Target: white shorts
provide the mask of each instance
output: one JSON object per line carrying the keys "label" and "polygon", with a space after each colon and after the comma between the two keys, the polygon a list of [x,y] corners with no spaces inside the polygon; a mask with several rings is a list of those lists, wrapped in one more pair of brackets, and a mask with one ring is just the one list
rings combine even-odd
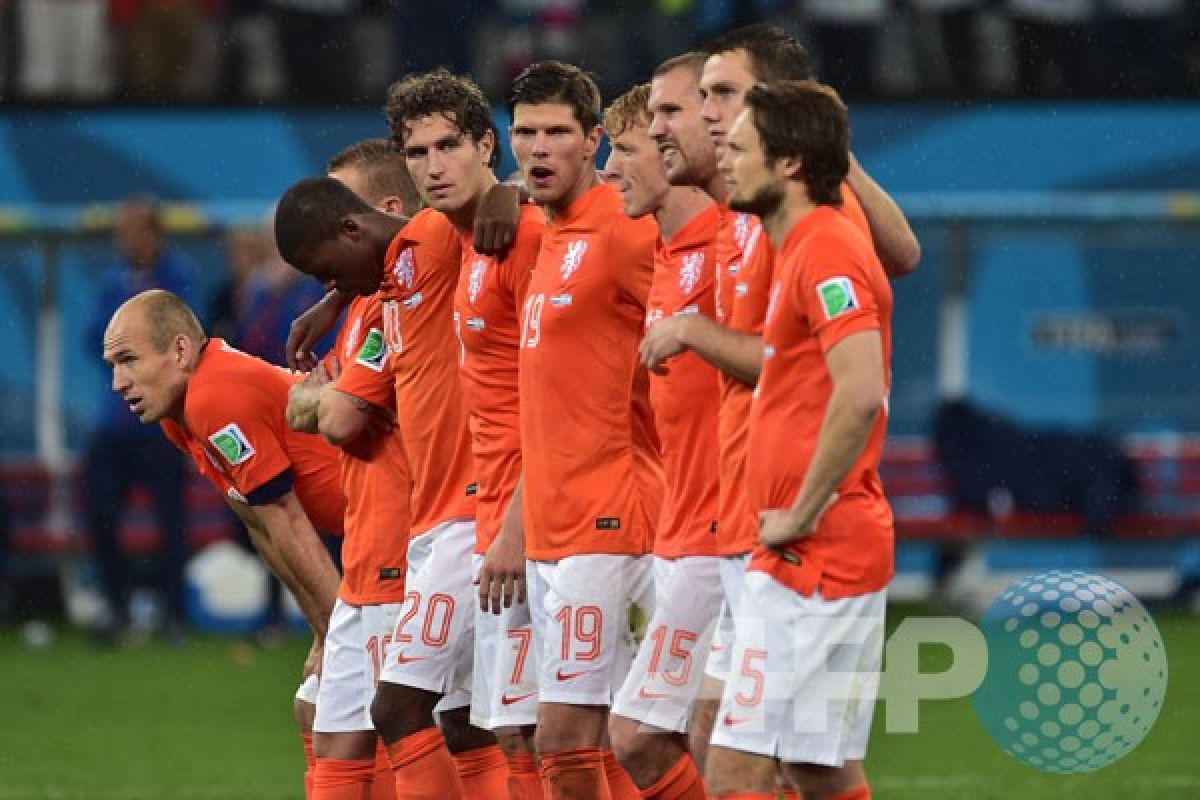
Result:
{"label": "white shorts", "polygon": [[714,745],[776,758],[784,762],[841,767],[847,760],[864,759],[877,695],[883,648],[886,590],[837,600],[824,600],[819,593],[805,598],[763,572],[747,572],[734,650],[735,675],[727,682],[712,739]]}
{"label": "white shorts", "polygon": [[313,727],[314,732],[331,733],[373,730],[370,711],[384,651],[403,606],[399,603],[364,606],[360,607],[345,603],[339,598],[335,602],[325,642],[320,683]]}
{"label": "white shorts", "polygon": [[613,704],[613,713],[660,729],[682,733],[686,731],[693,704],[699,692],[714,630],[718,622],[724,595],[719,578],[719,557],[693,556],[670,560],[654,557],[653,562],[655,585],[655,609],[630,670]]}
{"label": "white shorts", "polygon": [[610,706],[615,689],[622,684],[637,646],[630,622],[632,605],[637,604],[647,616],[653,612],[653,583],[648,556],[585,554],[550,562],[527,561],[529,607],[534,631],[534,643],[540,658],[537,674],[539,702]]}
{"label": "white shorts", "polygon": [[735,636],[735,622],[740,605],[741,594],[743,590],[746,567],[749,562],[750,553],[721,557],[719,568],[724,601],[720,614],[720,619],[712,641],[711,650],[705,672],[715,679],[725,682],[731,670],[733,647]]}
{"label": "white shorts", "polygon": [[[537,686],[537,655],[533,645],[533,635],[528,603],[515,603],[498,614],[482,610],[476,601],[474,667],[471,694],[471,724],[487,730],[536,724],[538,699]],[[474,572],[477,576],[483,562],[483,555],[475,554]]]}
{"label": "white shorts", "polygon": [[476,592],[473,585],[472,554],[475,543],[474,520],[450,520],[410,541],[407,554],[406,599],[385,652],[385,660],[380,680],[444,695],[437,707],[438,712],[469,706],[473,651]]}
{"label": "white shorts", "polygon": [[319,676],[315,674],[310,674],[298,688],[293,699],[315,706],[317,702],[319,690]]}

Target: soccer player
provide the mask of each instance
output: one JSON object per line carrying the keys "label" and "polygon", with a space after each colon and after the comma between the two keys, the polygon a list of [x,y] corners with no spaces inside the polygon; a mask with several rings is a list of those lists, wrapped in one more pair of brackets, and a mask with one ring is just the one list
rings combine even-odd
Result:
{"label": "soccer player", "polygon": [[453,328],[452,306],[460,259],[459,236],[445,216],[429,208],[405,222],[370,207],[343,184],[331,178],[309,178],[294,185],[281,197],[274,224],[281,255],[298,269],[348,294],[382,293],[384,338],[395,383],[397,421],[413,481],[411,506],[413,534],[408,547],[406,601],[387,651],[371,716],[387,747],[396,775],[399,798],[486,796],[507,783],[507,766],[492,734],[469,725],[469,710],[475,597],[471,573],[476,485],[466,415],[457,373],[457,344]]}
{"label": "soccer player", "polygon": [[300,378],[206,336],[193,312],[176,294],[154,289],[129,299],[113,315],[104,334],[103,354],[113,373],[112,387],[144,423],[159,423],[168,439],[193,460],[198,471],[222,494],[247,527],[252,540],[269,567],[290,589],[314,632],[314,643],[304,669],[305,681],[297,695],[297,713],[310,770],[305,787],[312,778],[312,743],[308,734],[321,655],[340,578],[316,530],[341,533],[345,501],[340,487],[336,451],[319,437],[296,433],[286,427],[284,418],[289,390]]}
{"label": "soccer player", "polygon": [[[688,753],[686,731],[723,599],[717,555],[717,420],[719,399],[717,370],[694,353],[684,353],[651,378],[650,397],[662,445],[666,492],[654,544],[655,609],[634,663],[614,702],[610,730],[615,752],[645,797],[675,800],[704,800],[703,778]],[[653,214],[660,230],[647,309],[647,327],[665,317],[694,314],[714,315],[714,250],[721,209],[704,190],[693,186],[670,186],[656,143],[648,134],[650,84],[639,85],[616,100],[605,114],[604,126],[613,148],[607,168],[617,177],[626,215],[636,219]]]}
{"label": "soccer player", "polygon": [[757,631],[744,624],[736,631],[733,678],[727,684],[713,740],[713,753],[726,748],[779,758],[791,783],[809,800],[870,800],[863,765],[882,656],[886,587],[893,573],[893,519],[877,473],[886,430],[886,400],[890,374],[892,295],[887,276],[868,238],[837,209],[849,162],[847,114],[835,91],[812,82],[787,82],[750,89],[745,108],[729,131],[720,166],[733,184],[732,207],[758,215],[780,256],[763,338],[763,369],[751,411],[746,482],[753,507],[760,513],[759,543],[748,565],[742,611],[759,623]]}
{"label": "soccer player", "polygon": [[615,187],[599,182],[594,162],[601,133],[599,92],[592,80],[577,67],[549,61],[531,65],[513,82],[507,102],[512,119],[510,138],[527,189],[546,214],[547,224],[523,309],[519,377],[524,512],[530,612],[539,656],[537,746],[545,789],[552,798],[637,797],[636,789],[605,747],[608,706],[629,665],[629,610],[634,601],[649,609],[653,601],[646,555],[653,537],[661,500],[662,474],[647,395],[648,375],[637,364],[637,345],[643,329],[657,232],[653,219],[628,220]]}
{"label": "soccer player", "polygon": [[[382,663],[385,642],[389,641],[405,598],[405,560],[410,524],[411,479],[399,431],[389,423],[395,413],[395,391],[384,344],[381,301],[376,294],[355,297],[348,307],[334,347],[321,366],[290,391],[287,420],[293,429],[321,433],[341,450],[341,483],[347,502],[342,560],[344,575],[333,610],[326,642],[314,724],[314,800],[358,800],[368,790],[374,798],[395,797],[395,781],[385,752],[377,758],[378,738],[369,713]],[[330,159],[329,173],[377,209],[391,214],[417,213],[421,204],[398,147],[385,138],[353,144]]]}
{"label": "soccer player", "polygon": [[[642,348],[643,362],[653,368],[686,349],[699,354],[723,372],[719,427],[721,489],[719,539],[726,606],[707,671],[714,681],[701,692],[691,744],[698,762],[705,759],[704,745],[715,718],[721,683],[729,671],[730,649],[744,570],[757,533],[756,518],[747,501],[744,483],[747,425],[751,393],[761,368],[761,334],[772,277],[773,249],[754,215],[727,211],[722,217],[717,256],[716,322],[696,315],[666,319],[650,329]],[[714,167],[730,120],[741,108],[745,92],[757,82],[810,76],[809,58],[803,47],[781,29],[767,25],[753,25],[727,33],[709,45],[706,55],[686,54],[667,61],[655,71],[650,102],[654,117],[651,132],[661,147],[671,182],[705,187],[719,203],[725,201],[728,188]],[[870,236],[897,278],[916,267],[920,249],[901,211],[883,190],[856,166],[843,187],[842,211]],[[723,788],[722,775],[734,776],[744,786],[747,775],[756,775],[760,791],[767,792],[776,780],[774,765],[743,753],[725,753],[721,762],[706,768],[710,790],[719,794]],[[698,133],[705,128],[709,136],[707,143]]]}
{"label": "soccer player", "polygon": [[536,654],[531,652],[532,632],[525,594],[525,547],[520,488],[521,454],[517,377],[521,313],[545,224],[542,211],[534,204],[523,205],[514,244],[502,257],[482,255],[473,248],[472,237],[477,209],[496,179],[492,169],[500,153],[489,105],[477,84],[443,69],[405,78],[390,89],[386,108],[394,139],[402,146],[410,171],[431,207],[446,214],[460,235],[463,253],[453,309],[463,393],[468,411],[477,481],[474,569],[480,589],[475,622],[475,652],[471,698],[473,724],[495,732],[509,762],[511,795],[516,798],[541,798],[542,788],[533,753],[532,735],[537,713]]}

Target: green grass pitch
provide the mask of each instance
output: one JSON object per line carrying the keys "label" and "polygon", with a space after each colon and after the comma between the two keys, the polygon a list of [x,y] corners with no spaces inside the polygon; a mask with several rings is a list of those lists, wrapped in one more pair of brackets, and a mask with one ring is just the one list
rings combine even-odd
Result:
{"label": "green grass pitch", "polygon": [[[271,652],[221,639],[199,638],[180,650],[153,644],[112,652],[95,651],[79,635],[63,635],[48,649],[28,650],[14,631],[0,631],[0,800],[180,800],[187,798],[258,800],[301,798],[302,755],[291,717],[291,698],[307,643],[298,638]],[[1200,797],[1200,759],[1197,755],[1200,708],[1200,618],[1163,613],[1157,619],[1168,649],[1171,681],[1163,711],[1147,739],[1126,759],[1088,776],[1056,776],[1035,772],[1010,758],[991,743],[966,699],[922,703],[920,734],[884,735],[879,712],[867,765],[877,800],[926,800],[933,798],[1049,800],[1168,800]],[[929,652],[925,670],[943,669],[945,653]],[[892,623],[904,612],[892,610]]]}

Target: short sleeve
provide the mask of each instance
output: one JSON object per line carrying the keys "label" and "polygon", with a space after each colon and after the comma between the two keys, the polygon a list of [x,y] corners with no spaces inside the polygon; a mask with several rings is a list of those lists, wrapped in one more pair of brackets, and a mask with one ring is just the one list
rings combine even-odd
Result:
{"label": "short sleeve", "polygon": [[654,255],[657,238],[657,227],[650,216],[636,220],[622,220],[612,227],[605,256],[609,260],[608,267],[612,271],[621,290],[639,305],[645,308],[653,279],[654,267]]}
{"label": "short sleeve", "polygon": [[333,384],[334,388],[368,403],[384,408],[393,408],[395,395],[393,374],[389,362],[390,356],[383,330],[382,315],[382,306],[377,297],[371,300],[357,320],[345,319],[344,325],[356,325],[360,331],[353,354],[339,352],[341,371],[339,376]]}
{"label": "short sleeve", "polygon": [[847,242],[836,236],[827,235],[814,240],[793,280],[793,301],[805,315],[824,353],[851,334],[880,327],[878,303],[870,278],[869,267]]}
{"label": "short sleeve", "polygon": [[539,224],[525,224],[518,228],[516,242],[501,263],[501,272],[504,283],[512,297],[514,308],[522,308],[527,293],[540,247],[544,226]]}
{"label": "short sleeve", "polygon": [[256,491],[274,482],[292,469],[282,437],[282,417],[278,408],[273,408],[264,395],[251,387],[231,387],[225,383],[218,392],[208,391],[194,392],[188,403],[187,426],[203,443],[209,455],[238,492],[248,498],[255,496]]}

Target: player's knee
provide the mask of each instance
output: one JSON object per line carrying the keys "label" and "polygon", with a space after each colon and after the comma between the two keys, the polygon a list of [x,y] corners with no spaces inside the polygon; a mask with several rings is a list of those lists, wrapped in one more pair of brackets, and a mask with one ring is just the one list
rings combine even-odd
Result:
{"label": "player's knee", "polygon": [[371,716],[373,725],[385,742],[389,744],[434,724],[432,712],[439,696],[432,693],[415,690],[395,684],[381,682],[378,687],[371,708]]}
{"label": "player's knee", "polygon": [[828,800],[858,787],[867,782],[860,762],[851,761],[840,767],[833,767],[810,764],[783,764],[783,773],[787,780],[802,793],[806,800]]}
{"label": "player's knee", "polygon": [[438,714],[438,721],[446,742],[447,749],[453,754],[457,754],[497,744],[497,738],[492,732],[478,728],[470,723],[469,714],[469,708],[460,708]]}
{"label": "player's knee", "polygon": [[614,755],[623,766],[628,770],[642,758],[645,749],[651,744],[646,740],[650,737],[638,734],[639,725],[636,721],[615,715],[609,717],[608,730],[611,745]]}
{"label": "player's knee", "polygon": [[605,739],[606,710],[602,707],[584,707],[559,705],[541,707],[534,744],[539,754],[601,747]]}
{"label": "player's knee", "polygon": [[293,705],[294,717],[299,730],[302,735],[311,734],[315,712],[315,706],[303,700],[295,699]]}
{"label": "player's knee", "polygon": [[705,772],[705,781],[710,797],[721,797],[725,795],[752,792],[772,794],[776,791],[776,762],[772,759],[754,755],[714,745],[709,750]]}
{"label": "player's knee", "polygon": [[496,733],[497,742],[506,758],[526,754],[534,754],[533,734],[534,730],[531,725],[527,734],[524,729],[504,729]]}

